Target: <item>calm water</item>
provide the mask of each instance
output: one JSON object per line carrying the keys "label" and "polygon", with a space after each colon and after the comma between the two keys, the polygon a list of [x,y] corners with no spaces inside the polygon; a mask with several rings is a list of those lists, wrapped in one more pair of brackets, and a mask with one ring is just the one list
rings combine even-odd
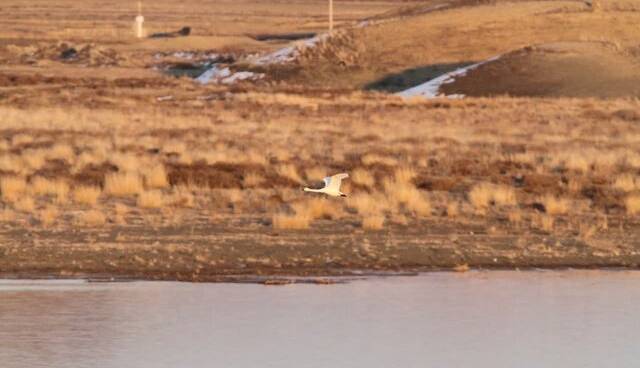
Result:
{"label": "calm water", "polygon": [[0,281],[0,368],[65,367],[127,368],[198,367],[566,367],[638,367],[640,360],[640,272],[566,272],[472,272],[463,274],[437,273],[416,277],[376,278],[332,286],[298,285],[266,287],[259,285],[167,283],[148,282],[101,284],[72,281],[39,282],[31,281]]}

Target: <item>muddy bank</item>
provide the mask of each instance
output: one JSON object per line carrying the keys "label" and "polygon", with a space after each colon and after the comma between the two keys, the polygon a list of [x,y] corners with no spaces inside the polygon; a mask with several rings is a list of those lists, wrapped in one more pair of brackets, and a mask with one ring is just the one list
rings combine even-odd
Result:
{"label": "muddy bank", "polygon": [[637,268],[640,263],[640,244],[630,231],[586,241],[568,234],[552,235],[541,233],[518,234],[509,232],[490,234],[470,225],[454,230],[442,224],[429,223],[414,229],[393,228],[383,231],[365,232],[352,229],[348,226],[321,226],[317,231],[276,231],[257,224],[225,228],[210,225],[145,227],[115,226],[107,231],[87,230],[49,231],[16,229],[2,232],[0,250],[0,276],[5,277],[31,278],[48,277],[71,278],[169,280],[213,282],[264,282],[282,277],[304,277],[299,282],[323,282],[315,277],[356,276],[372,273],[406,273],[443,270],[463,271],[469,268],[490,269],[565,268]]}

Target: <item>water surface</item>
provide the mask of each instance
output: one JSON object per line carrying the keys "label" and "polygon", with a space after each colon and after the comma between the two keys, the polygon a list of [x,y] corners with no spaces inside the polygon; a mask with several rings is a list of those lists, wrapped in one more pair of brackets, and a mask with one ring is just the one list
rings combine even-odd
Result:
{"label": "water surface", "polygon": [[640,339],[640,272],[573,271],[553,272],[495,272],[435,273],[414,277],[374,278],[336,285],[305,285],[271,286],[236,284],[199,284],[162,282],[92,283],[77,281],[0,281],[0,367],[7,368],[63,367],[138,368],[186,367],[561,367],[638,367],[638,346]]}

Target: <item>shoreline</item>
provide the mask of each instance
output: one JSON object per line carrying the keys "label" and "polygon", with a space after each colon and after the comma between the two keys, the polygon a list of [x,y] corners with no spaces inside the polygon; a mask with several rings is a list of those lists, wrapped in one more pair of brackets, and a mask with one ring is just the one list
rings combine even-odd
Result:
{"label": "shoreline", "polygon": [[294,284],[308,284],[323,285],[342,284],[374,277],[412,277],[430,273],[455,273],[504,271],[515,272],[534,272],[557,271],[565,272],[580,271],[595,271],[618,272],[640,271],[640,267],[611,263],[613,264],[585,265],[558,265],[514,267],[497,265],[489,267],[472,267],[454,268],[432,267],[409,268],[401,270],[372,270],[368,269],[334,270],[325,273],[317,272],[306,273],[296,272],[287,272],[266,274],[254,273],[191,275],[179,274],[141,274],[95,273],[35,272],[28,271],[14,272],[0,272],[0,280],[27,280],[36,281],[77,280],[92,283],[110,283],[156,281],[170,282],[208,283],[260,284],[270,286],[274,286]]}

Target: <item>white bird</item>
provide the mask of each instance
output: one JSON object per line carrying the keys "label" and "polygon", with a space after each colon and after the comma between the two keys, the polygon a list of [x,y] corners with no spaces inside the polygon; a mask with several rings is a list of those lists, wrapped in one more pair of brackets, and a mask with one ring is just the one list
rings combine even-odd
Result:
{"label": "white bird", "polygon": [[335,175],[327,177],[323,179],[325,186],[320,189],[312,189],[305,186],[304,191],[309,192],[323,193],[335,197],[339,196],[346,197],[347,195],[341,192],[340,188],[342,180],[350,176],[346,173],[340,173]]}

